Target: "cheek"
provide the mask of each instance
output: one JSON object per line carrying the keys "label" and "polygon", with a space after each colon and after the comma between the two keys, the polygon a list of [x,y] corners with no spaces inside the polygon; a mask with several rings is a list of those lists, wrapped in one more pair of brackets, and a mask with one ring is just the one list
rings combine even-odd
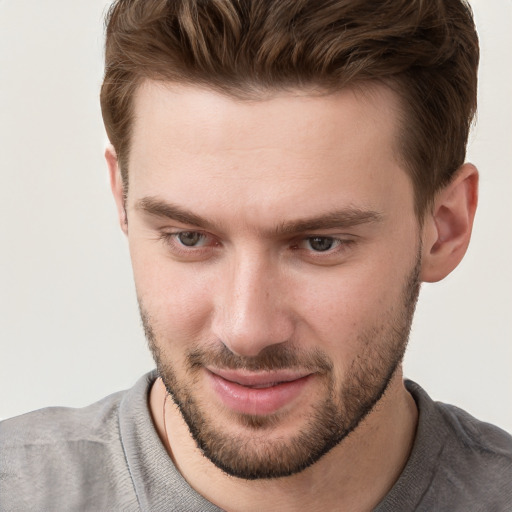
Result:
{"label": "cheek", "polygon": [[164,338],[169,342],[181,340],[188,341],[197,337],[198,333],[203,331],[208,321],[211,304],[207,286],[200,274],[194,269],[194,265],[177,263],[166,257],[155,257],[155,251],[146,251],[142,248],[131,247],[131,253],[133,270],[138,299],[150,317],[151,324],[158,339]]}
{"label": "cheek", "polygon": [[320,279],[304,281],[297,287],[294,301],[298,306],[298,317],[302,320],[300,338],[304,344],[316,340],[331,359],[338,360],[343,364],[348,364],[361,352],[365,334],[373,330],[381,330],[389,321],[390,314],[401,302],[402,289],[399,276],[389,271],[384,272],[380,266],[368,265],[356,269],[342,268]]}

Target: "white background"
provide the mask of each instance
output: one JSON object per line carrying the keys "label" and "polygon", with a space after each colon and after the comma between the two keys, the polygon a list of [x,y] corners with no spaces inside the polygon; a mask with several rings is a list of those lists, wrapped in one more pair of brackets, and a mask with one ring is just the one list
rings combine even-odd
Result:
{"label": "white background", "polygon": [[[106,0],[0,0],[0,419],[49,405],[83,406],[117,390],[131,386],[140,375],[153,367],[139,323],[127,247],[118,227],[102,155],[105,141],[98,101],[102,72],[102,18]],[[457,404],[478,417],[512,431],[512,107],[512,2],[508,0],[476,0],[472,1],[482,45],[478,124],[472,135],[468,158],[481,170],[481,198],[471,247],[462,265],[442,283],[423,286],[405,366],[405,375],[418,381],[436,399]]]}

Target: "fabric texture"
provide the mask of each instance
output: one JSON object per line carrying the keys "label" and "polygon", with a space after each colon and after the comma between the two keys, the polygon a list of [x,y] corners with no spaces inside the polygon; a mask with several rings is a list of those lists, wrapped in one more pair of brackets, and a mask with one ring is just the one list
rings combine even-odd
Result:
{"label": "fabric texture", "polygon": [[[221,510],[193,490],[178,472],[164,448],[153,425],[148,406],[148,394],[157,373],[153,372],[142,377],[132,389],[114,394],[84,409],[56,408],[43,409],[0,423],[0,512],[30,511],[157,512],[162,511],[207,512]],[[405,381],[419,408],[419,420],[416,438],[409,460],[400,477],[384,500],[376,507],[375,512],[419,511],[440,512],[474,511],[499,512],[512,510],[512,437],[498,428],[479,421],[458,408],[433,401],[416,383]]]}

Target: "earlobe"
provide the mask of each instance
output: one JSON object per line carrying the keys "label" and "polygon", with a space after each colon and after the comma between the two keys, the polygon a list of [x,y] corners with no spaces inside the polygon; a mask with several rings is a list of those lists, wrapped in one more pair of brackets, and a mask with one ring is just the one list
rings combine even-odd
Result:
{"label": "earlobe", "polygon": [[105,150],[105,157],[109,171],[110,183],[111,188],[116,205],[120,226],[124,233],[127,235],[128,226],[127,225],[127,218],[125,204],[125,197],[123,183],[116,153],[114,148],[110,143]]}
{"label": "earlobe", "polygon": [[478,170],[471,164],[464,164],[457,172],[451,182],[437,194],[432,210],[425,218],[423,233],[423,255],[421,280],[427,282],[435,282],[442,279],[455,269],[462,259],[468,247],[471,235],[474,217],[477,205],[478,191]]}

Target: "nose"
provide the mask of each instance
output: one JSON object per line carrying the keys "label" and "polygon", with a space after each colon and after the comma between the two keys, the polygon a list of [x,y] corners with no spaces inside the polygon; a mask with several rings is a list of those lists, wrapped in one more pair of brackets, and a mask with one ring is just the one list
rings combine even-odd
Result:
{"label": "nose", "polygon": [[216,294],[217,298],[213,322],[214,335],[220,340],[234,353],[241,356],[256,356],[267,347],[289,341],[292,337],[294,327],[292,314],[287,304],[286,291],[286,279],[276,263],[266,256],[252,253],[245,256],[241,255],[232,262],[225,274],[227,278],[222,280],[220,293]]}

